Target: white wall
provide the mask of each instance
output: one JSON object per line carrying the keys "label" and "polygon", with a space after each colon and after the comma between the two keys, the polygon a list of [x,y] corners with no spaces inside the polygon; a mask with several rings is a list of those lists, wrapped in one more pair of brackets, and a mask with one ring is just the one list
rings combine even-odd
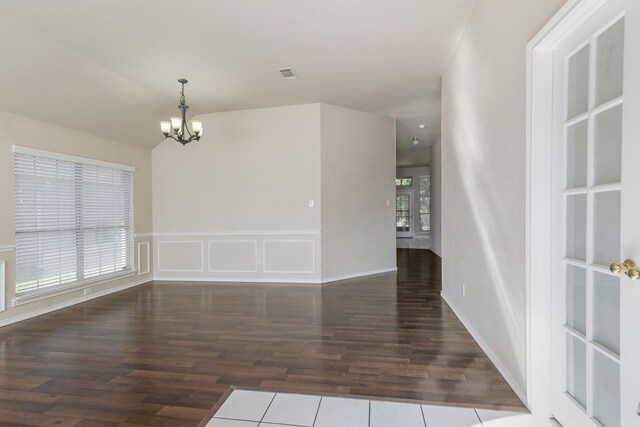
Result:
{"label": "white wall", "polygon": [[431,180],[431,250],[442,257],[442,243],[441,220],[441,210],[442,182],[441,175],[442,171],[441,158],[441,141],[439,138],[431,147],[431,167],[430,165]]}
{"label": "white wall", "polygon": [[[168,139],[153,150],[154,237],[157,253],[155,272],[159,279],[299,281],[320,281],[320,104],[304,105],[209,114],[198,117],[204,124],[203,138],[184,147]],[[309,200],[315,200],[315,207],[309,207]]]}
{"label": "white wall", "polygon": [[170,139],[153,150],[153,202],[154,242],[157,254],[154,267],[157,279],[186,280],[307,282],[329,281],[346,275],[395,270],[394,212],[393,208],[395,164],[394,120],[390,118],[322,104],[303,105],[203,115],[204,137],[184,148]]}
{"label": "white wall", "polygon": [[[150,243],[152,227],[151,198],[151,151],[98,137],[89,134],[0,111],[0,194],[0,261],[6,261],[6,310],[0,313],[0,326],[51,310],[75,303],[129,286],[150,280],[149,261],[153,255]],[[11,302],[15,295],[15,254],[13,250],[15,240],[13,144],[93,159],[134,166],[136,170],[134,174],[134,234],[135,232],[134,261],[138,272],[133,276],[92,286],[94,292],[87,297],[83,295],[82,289],[64,293],[44,299],[12,307]]]}
{"label": "white wall", "polygon": [[[512,385],[523,394],[525,386],[525,122],[526,44],[563,4],[563,0],[484,0],[477,3],[452,60],[443,77],[442,196],[443,295],[457,312],[472,328],[477,339],[482,342]],[[466,298],[461,295],[461,284],[466,284]]]}
{"label": "white wall", "polygon": [[422,238],[426,238],[430,237],[431,231],[423,232],[420,229],[420,176],[430,176],[430,167],[396,167],[396,178],[405,178],[412,177],[412,186],[396,187],[396,191],[409,190],[413,192],[413,227],[412,231],[414,237]]}
{"label": "white wall", "polygon": [[360,274],[396,270],[395,217],[395,124],[393,118],[322,104],[322,280],[327,281]]}

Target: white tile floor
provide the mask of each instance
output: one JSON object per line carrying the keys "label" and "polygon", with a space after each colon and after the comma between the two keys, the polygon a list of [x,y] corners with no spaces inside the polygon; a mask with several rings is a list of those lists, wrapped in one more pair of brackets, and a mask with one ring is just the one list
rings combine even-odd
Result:
{"label": "white tile floor", "polygon": [[540,425],[531,423],[529,414],[477,409],[420,405],[416,404],[293,394],[235,390],[208,423],[206,427],[459,427],[486,426],[495,427]]}

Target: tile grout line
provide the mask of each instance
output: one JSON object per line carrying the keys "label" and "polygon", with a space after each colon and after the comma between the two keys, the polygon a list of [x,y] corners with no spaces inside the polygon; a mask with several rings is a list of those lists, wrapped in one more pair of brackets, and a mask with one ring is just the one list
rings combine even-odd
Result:
{"label": "tile grout line", "polygon": [[482,426],[484,425],[483,421],[478,413],[476,408],[473,409],[477,417],[479,422],[480,422],[481,427]]}
{"label": "tile grout line", "polygon": [[276,397],[278,393],[274,393],[274,395],[268,406],[263,414],[263,415],[258,423],[258,426],[263,422],[264,418],[266,415]]}
{"label": "tile grout line", "polygon": [[369,405],[368,422],[368,427],[371,427],[371,405],[372,403],[370,399],[369,401]]}
{"label": "tile grout line", "polygon": [[423,420],[423,422],[425,426],[426,427],[428,427],[426,421],[425,415],[424,412],[423,405],[419,405],[420,407],[421,412]]}
{"label": "tile grout line", "polygon": [[265,424],[276,425],[280,425],[288,427],[310,427],[308,426],[301,425],[295,424],[285,424],[278,422],[267,422],[252,420],[234,418],[222,417],[212,417],[212,419],[216,419],[232,421],[239,421],[253,423]]}
{"label": "tile grout line", "polygon": [[318,418],[319,410],[322,403],[323,397],[324,396],[320,396],[320,400],[316,412],[313,423],[312,422],[312,427],[315,427],[315,425],[317,421],[317,416]]}

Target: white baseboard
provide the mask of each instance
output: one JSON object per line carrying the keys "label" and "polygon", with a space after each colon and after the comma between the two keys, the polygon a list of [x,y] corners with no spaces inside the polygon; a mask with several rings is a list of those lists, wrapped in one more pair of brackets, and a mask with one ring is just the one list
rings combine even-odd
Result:
{"label": "white baseboard", "polygon": [[66,308],[78,304],[107,295],[134,287],[152,281],[151,279],[147,278],[109,289],[82,296],[78,298],[55,305],[13,317],[0,321],[0,327],[2,327],[39,316]]}
{"label": "white baseboard", "polygon": [[154,281],[194,282],[212,282],[217,283],[221,282],[234,283],[246,283],[250,284],[271,283],[296,284],[322,284],[367,276],[393,272],[397,272],[397,267],[343,275],[320,279],[304,279],[285,277],[264,277],[260,278],[254,277],[230,277],[208,276],[174,276],[158,275],[154,276]]}
{"label": "white baseboard", "polygon": [[370,271],[350,274],[344,275],[335,276],[322,279],[322,283],[328,283],[345,280],[357,278],[367,276],[380,274],[393,272],[397,272],[397,267],[393,267],[395,268],[390,268]]}
{"label": "white baseboard", "polygon": [[462,314],[458,308],[453,304],[450,301],[442,292],[441,297],[447,304],[458,318],[470,334],[485,353],[501,374],[517,396],[526,407],[527,405],[527,398],[526,393],[515,381],[499,358],[495,355],[491,349],[484,341]]}
{"label": "white baseboard", "polygon": [[232,283],[245,283],[249,284],[272,283],[295,284],[320,284],[322,283],[320,279],[311,279],[279,278],[268,278],[246,277],[230,277],[208,276],[171,276],[155,275],[153,279],[155,281],[186,282],[190,282],[195,283],[199,282]]}

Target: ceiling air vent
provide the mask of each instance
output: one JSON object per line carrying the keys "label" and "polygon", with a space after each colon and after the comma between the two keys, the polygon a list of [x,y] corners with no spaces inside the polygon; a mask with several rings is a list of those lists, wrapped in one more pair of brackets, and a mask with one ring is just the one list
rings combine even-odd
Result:
{"label": "ceiling air vent", "polygon": [[285,79],[295,79],[298,77],[297,76],[293,70],[292,68],[283,68],[285,69],[280,69],[278,70]]}

